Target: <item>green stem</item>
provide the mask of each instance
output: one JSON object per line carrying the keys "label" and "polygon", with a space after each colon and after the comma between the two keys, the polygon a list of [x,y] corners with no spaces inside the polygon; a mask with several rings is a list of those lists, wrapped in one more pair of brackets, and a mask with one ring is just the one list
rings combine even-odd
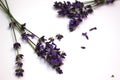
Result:
{"label": "green stem", "polygon": [[15,32],[14,27],[14,25],[12,29],[13,29],[14,39],[15,37],[15,42],[17,42],[17,38]]}
{"label": "green stem", "polygon": [[19,52],[17,48],[16,52],[17,50],[17,55],[19,55]]}
{"label": "green stem", "polygon": [[92,1],[88,1],[82,2],[85,4],[96,2],[94,0]]}
{"label": "green stem", "polygon": [[7,1],[8,0],[5,0],[6,5],[9,12],[9,7]]}
{"label": "green stem", "polygon": [[[14,27],[16,26],[12,26],[14,38],[15,38],[15,42],[17,42],[17,39]],[[16,52],[17,50],[17,55],[19,55],[19,52],[17,48]]]}
{"label": "green stem", "polygon": [[6,8],[0,0],[0,5],[2,9],[3,9],[6,14],[8,13],[7,9]]}
{"label": "green stem", "polygon": [[[16,29],[17,28],[20,33],[21,35],[22,33],[21,28],[21,24],[14,18],[10,12],[9,7],[7,1],[8,0],[5,0],[6,7],[4,4],[1,0],[0,1],[0,6],[4,11],[10,19],[12,21],[10,22],[15,22],[16,23]],[[36,48],[34,47],[35,45],[30,39],[27,41],[30,46],[34,49]],[[14,28],[15,28],[14,26],[12,26],[13,28],[13,32],[16,43],[17,41],[17,40]],[[29,30],[28,29],[24,29],[30,33],[34,34],[38,39],[40,38]],[[18,50],[17,49],[17,54],[19,54]]]}
{"label": "green stem", "polygon": [[34,42],[29,39],[28,41],[27,41],[30,46],[34,49],[35,49],[35,44],[33,43]]}

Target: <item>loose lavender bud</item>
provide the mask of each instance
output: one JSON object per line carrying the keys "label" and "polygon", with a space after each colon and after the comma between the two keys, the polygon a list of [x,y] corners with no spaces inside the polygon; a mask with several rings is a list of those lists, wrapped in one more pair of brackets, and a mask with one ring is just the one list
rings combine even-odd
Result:
{"label": "loose lavender bud", "polygon": [[87,34],[87,32],[83,33],[82,32],[82,36],[85,36],[88,41],[89,38]]}
{"label": "loose lavender bud", "polygon": [[98,30],[96,29],[98,28],[94,27],[90,29],[89,30],[89,31]]}
{"label": "loose lavender bud", "polygon": [[86,49],[86,47],[85,46],[81,46],[82,49]]}

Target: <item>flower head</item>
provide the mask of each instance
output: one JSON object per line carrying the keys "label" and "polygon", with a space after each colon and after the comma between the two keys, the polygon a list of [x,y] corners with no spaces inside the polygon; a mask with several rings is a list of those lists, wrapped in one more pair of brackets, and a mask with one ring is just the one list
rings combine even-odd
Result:
{"label": "flower head", "polygon": [[[54,38],[52,37],[49,38],[45,40],[47,41],[42,42],[44,41],[39,40],[37,44],[36,45],[35,51],[39,57],[43,58],[44,60],[48,62],[48,64],[52,66],[52,67],[56,69],[56,70],[59,74],[61,70],[59,71],[57,71],[58,69],[56,68],[58,68],[62,65],[63,61],[63,59],[64,59],[66,54],[61,52],[59,48],[57,48],[57,46],[54,42]],[[59,35],[60,38],[63,36]]]}
{"label": "flower head", "polygon": [[63,38],[63,35],[59,34],[57,34],[56,37],[59,41]]}
{"label": "flower head", "polygon": [[23,75],[24,70],[20,68],[15,70],[17,78],[18,77],[22,77]]}
{"label": "flower head", "polygon": [[27,40],[29,40],[28,36],[25,32],[21,34],[23,40],[29,41]]}
{"label": "flower head", "polygon": [[13,44],[14,49],[19,49],[21,47],[20,43],[17,42]]}

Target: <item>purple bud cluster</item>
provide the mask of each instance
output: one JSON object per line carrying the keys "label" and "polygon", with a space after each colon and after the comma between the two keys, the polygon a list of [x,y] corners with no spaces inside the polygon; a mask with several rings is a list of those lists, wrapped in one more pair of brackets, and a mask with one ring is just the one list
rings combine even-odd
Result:
{"label": "purple bud cluster", "polygon": [[88,16],[88,14],[93,12],[92,6],[90,5],[84,5],[84,3],[76,0],[76,1],[72,3],[68,1],[67,2],[63,1],[65,2],[57,2],[57,0],[54,4],[54,8],[58,10],[58,15],[64,17],[66,16],[67,17],[70,19],[69,24],[69,29],[70,31],[74,31],[78,25],[82,22],[82,20]]}
{"label": "purple bud cluster", "polygon": [[16,76],[20,77],[24,76],[23,75],[24,70],[22,68],[23,64],[21,60],[23,59],[23,55],[22,54],[18,54],[16,57],[16,65],[17,69],[15,70],[16,74]]}
{"label": "purple bud cluster", "polygon": [[[22,64],[23,54],[17,54],[16,57],[16,61],[15,65],[16,63],[16,68],[15,73],[16,71],[15,75],[18,77],[22,77],[23,75],[24,70],[22,69],[23,63]],[[21,47],[20,43],[17,42],[13,44],[13,48],[16,50],[17,50]]]}
{"label": "purple bud cluster", "polygon": [[49,63],[51,67],[52,66],[55,70],[56,68],[56,71],[60,74],[62,74],[63,73],[61,69],[60,68],[60,67],[63,63],[63,59],[64,59],[66,55],[67,54],[59,50],[61,49],[56,47],[58,46],[54,43],[54,38],[52,37],[48,39],[45,39],[45,37],[43,35],[39,40],[37,44],[36,45],[35,51],[39,57],[43,58],[44,60],[48,62],[48,65]]}

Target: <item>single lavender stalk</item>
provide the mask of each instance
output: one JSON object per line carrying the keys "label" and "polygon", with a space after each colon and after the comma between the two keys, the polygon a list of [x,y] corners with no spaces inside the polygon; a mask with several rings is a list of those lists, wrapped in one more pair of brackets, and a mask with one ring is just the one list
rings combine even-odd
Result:
{"label": "single lavender stalk", "polygon": [[15,24],[11,23],[10,22],[10,27],[13,31],[14,38],[15,40],[15,44],[14,42],[13,47],[16,51],[17,52],[16,57],[16,64],[15,62],[16,66],[15,75],[18,77],[22,77],[23,75],[24,70],[22,69],[23,63],[22,64],[23,54],[19,54],[19,49],[21,46],[19,42],[18,43],[15,31]]}

